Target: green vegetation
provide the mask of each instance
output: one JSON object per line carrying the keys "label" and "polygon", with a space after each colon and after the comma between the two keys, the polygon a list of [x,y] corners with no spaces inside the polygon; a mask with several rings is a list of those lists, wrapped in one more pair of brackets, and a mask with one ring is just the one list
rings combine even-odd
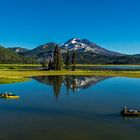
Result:
{"label": "green vegetation", "polygon": [[132,55],[116,56],[105,55],[101,54],[96,54],[95,52],[95,54],[91,52],[77,52],[77,62],[80,64],[104,64],[102,65],[107,64],[135,64],[133,65],[138,64],[140,64],[140,56]]}
{"label": "green vegetation", "polygon": [[[91,66],[140,66],[139,64],[115,64],[117,65],[113,64],[76,64],[76,66],[84,66],[82,67]],[[27,66],[31,67],[35,67],[42,66],[41,64],[0,64],[0,67],[29,67]],[[64,66],[65,66],[65,65],[64,64]]]}
{"label": "green vegetation", "polygon": [[13,70],[11,69],[19,70],[23,70],[26,66],[26,69],[29,67],[33,69],[34,67],[38,67],[42,65],[38,64],[0,64],[0,69],[6,69],[4,70],[9,69]]}
{"label": "green vegetation", "polygon": [[28,58],[21,56],[18,54],[14,52],[9,49],[3,48],[5,47],[0,46],[0,63],[3,64],[12,64],[10,63],[17,64],[25,64],[32,63],[36,63],[36,61],[34,59],[30,58]]}
{"label": "green vegetation", "polygon": [[13,79],[17,80],[20,79],[24,79],[28,80],[26,79],[33,76],[41,76],[58,75],[75,75],[92,76],[118,76],[135,77],[140,78],[140,71],[106,71],[108,70],[100,71],[90,71],[78,70],[72,71],[68,70],[56,71],[46,71],[32,70],[29,71],[29,70],[24,71],[26,70],[21,71],[23,70],[17,71],[19,70],[0,70],[1,76],[0,74],[0,79],[7,79],[7,78],[12,80]]}
{"label": "green vegetation", "polygon": [[84,67],[97,66],[140,66],[140,64],[76,64],[76,66]]}
{"label": "green vegetation", "polygon": [[[114,71],[108,70],[89,70],[74,70],[76,71],[68,70],[55,70],[49,71],[43,70],[45,71],[37,70],[32,70],[24,69],[25,66],[33,67],[42,66],[38,64],[0,64],[0,84],[5,83],[12,83],[25,81],[30,79],[30,77],[35,76],[46,76],[53,75],[51,76],[60,75],[75,75],[92,76],[118,76],[131,77],[140,78],[140,71],[118,71],[112,70]],[[77,64],[76,66],[107,66],[105,65],[81,65]],[[112,65],[106,65],[109,66],[114,66]],[[11,66],[12,68],[12,69],[10,68]],[[119,64],[118,66],[120,66]],[[132,66],[134,66],[133,64]]]}
{"label": "green vegetation", "polygon": [[9,78],[0,78],[0,84],[8,84],[12,83],[23,82],[29,80],[29,78],[20,78],[22,77],[15,78],[11,77]]}
{"label": "green vegetation", "polygon": [[70,63],[71,65],[70,58],[70,54],[69,50],[67,50],[65,63],[66,69],[69,69]]}
{"label": "green vegetation", "polygon": [[43,45],[41,45],[39,46],[31,50],[30,50],[23,54],[23,56],[36,58],[36,59],[40,58],[38,59],[45,58],[46,58],[48,54],[51,50],[52,53],[53,51],[57,45],[56,43],[51,42]]}
{"label": "green vegetation", "polygon": [[12,64],[0,64],[1,67],[5,67],[3,66],[7,67],[11,66],[15,67],[19,67],[30,66],[34,67],[37,66],[41,66],[41,64],[14,64],[10,63]]}
{"label": "green vegetation", "polygon": [[53,57],[54,70],[62,70],[63,66],[63,61],[61,55],[59,46],[56,46],[54,50],[54,59]]}
{"label": "green vegetation", "polygon": [[72,56],[72,63],[71,61],[72,65],[72,71],[75,71],[76,67],[77,59],[76,55],[76,51],[73,51]]}

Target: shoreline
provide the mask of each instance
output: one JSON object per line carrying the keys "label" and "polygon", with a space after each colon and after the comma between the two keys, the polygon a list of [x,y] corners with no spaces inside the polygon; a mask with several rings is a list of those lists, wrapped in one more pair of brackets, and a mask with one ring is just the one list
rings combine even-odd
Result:
{"label": "shoreline", "polygon": [[2,70],[1,68],[0,73],[0,84],[5,83],[13,83],[26,81],[30,79],[31,77],[36,76],[56,76],[54,75],[59,76],[59,75],[66,76],[72,75],[83,76],[101,76],[124,77],[136,78],[140,78],[140,71],[123,71],[101,70],[97,71],[99,70],[80,70],[72,71],[68,70],[56,71],[48,71],[42,70],[44,71],[38,70]]}

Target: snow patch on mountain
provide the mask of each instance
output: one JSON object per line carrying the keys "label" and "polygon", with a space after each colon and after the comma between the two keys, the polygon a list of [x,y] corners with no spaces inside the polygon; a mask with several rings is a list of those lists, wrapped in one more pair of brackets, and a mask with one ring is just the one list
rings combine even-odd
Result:
{"label": "snow patch on mountain", "polygon": [[107,49],[101,47],[94,43],[89,41],[90,40],[77,38],[73,38],[69,40],[63,44],[60,45],[60,48],[63,49],[67,50],[67,49],[71,51],[73,50],[85,52],[90,52],[103,55],[114,55],[118,56],[122,55],[122,54],[107,50]]}

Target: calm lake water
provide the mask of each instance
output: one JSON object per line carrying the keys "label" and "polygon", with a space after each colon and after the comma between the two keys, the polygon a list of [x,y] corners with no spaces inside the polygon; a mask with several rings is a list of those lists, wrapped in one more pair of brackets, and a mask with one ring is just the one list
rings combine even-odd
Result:
{"label": "calm lake water", "polygon": [[14,100],[0,99],[0,140],[68,140],[132,140],[136,140],[140,139],[140,118],[123,118],[119,113],[122,108],[126,105],[136,109],[140,109],[140,79],[136,78],[114,77],[102,77],[98,76],[94,77],[78,77],[72,76],[68,77],[58,76],[50,76],[48,77],[35,77],[29,81],[21,83],[0,85],[0,92],[10,91],[20,96],[20,100]]}

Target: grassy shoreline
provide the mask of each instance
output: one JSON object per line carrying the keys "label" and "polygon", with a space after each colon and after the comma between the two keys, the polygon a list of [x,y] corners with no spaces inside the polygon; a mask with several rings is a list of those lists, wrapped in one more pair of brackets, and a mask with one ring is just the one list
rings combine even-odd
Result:
{"label": "grassy shoreline", "polygon": [[[76,64],[76,66],[140,66],[140,64]],[[0,64],[0,66],[43,66],[40,64]]]}
{"label": "grassy shoreline", "polygon": [[41,66],[41,64],[0,64],[0,66],[6,66],[4,67],[8,66],[6,67],[13,66],[21,67],[26,66]]}
{"label": "grassy shoreline", "polygon": [[12,83],[25,81],[30,79],[30,77],[37,76],[41,76],[58,75],[70,75],[93,76],[114,76],[127,77],[140,78],[140,71],[119,71],[103,70],[97,71],[93,70],[95,71],[89,70],[82,70],[70,71],[66,70],[58,71],[47,71],[31,70],[0,70],[0,83]]}
{"label": "grassy shoreline", "polygon": [[[79,70],[81,69],[74,71],[67,70],[57,71],[45,71],[29,69],[25,69],[23,68],[27,66],[31,67],[35,67],[42,66],[39,64],[0,64],[0,84],[9,83],[13,83],[26,81],[30,79],[30,77],[37,76],[41,76],[58,75],[70,75],[93,76],[116,76],[129,77],[140,78],[140,72],[138,69],[137,71],[129,70],[130,71],[124,70],[120,71],[114,70]],[[84,67],[101,66],[140,66],[140,65],[111,65],[93,64],[77,64],[76,66]]]}

